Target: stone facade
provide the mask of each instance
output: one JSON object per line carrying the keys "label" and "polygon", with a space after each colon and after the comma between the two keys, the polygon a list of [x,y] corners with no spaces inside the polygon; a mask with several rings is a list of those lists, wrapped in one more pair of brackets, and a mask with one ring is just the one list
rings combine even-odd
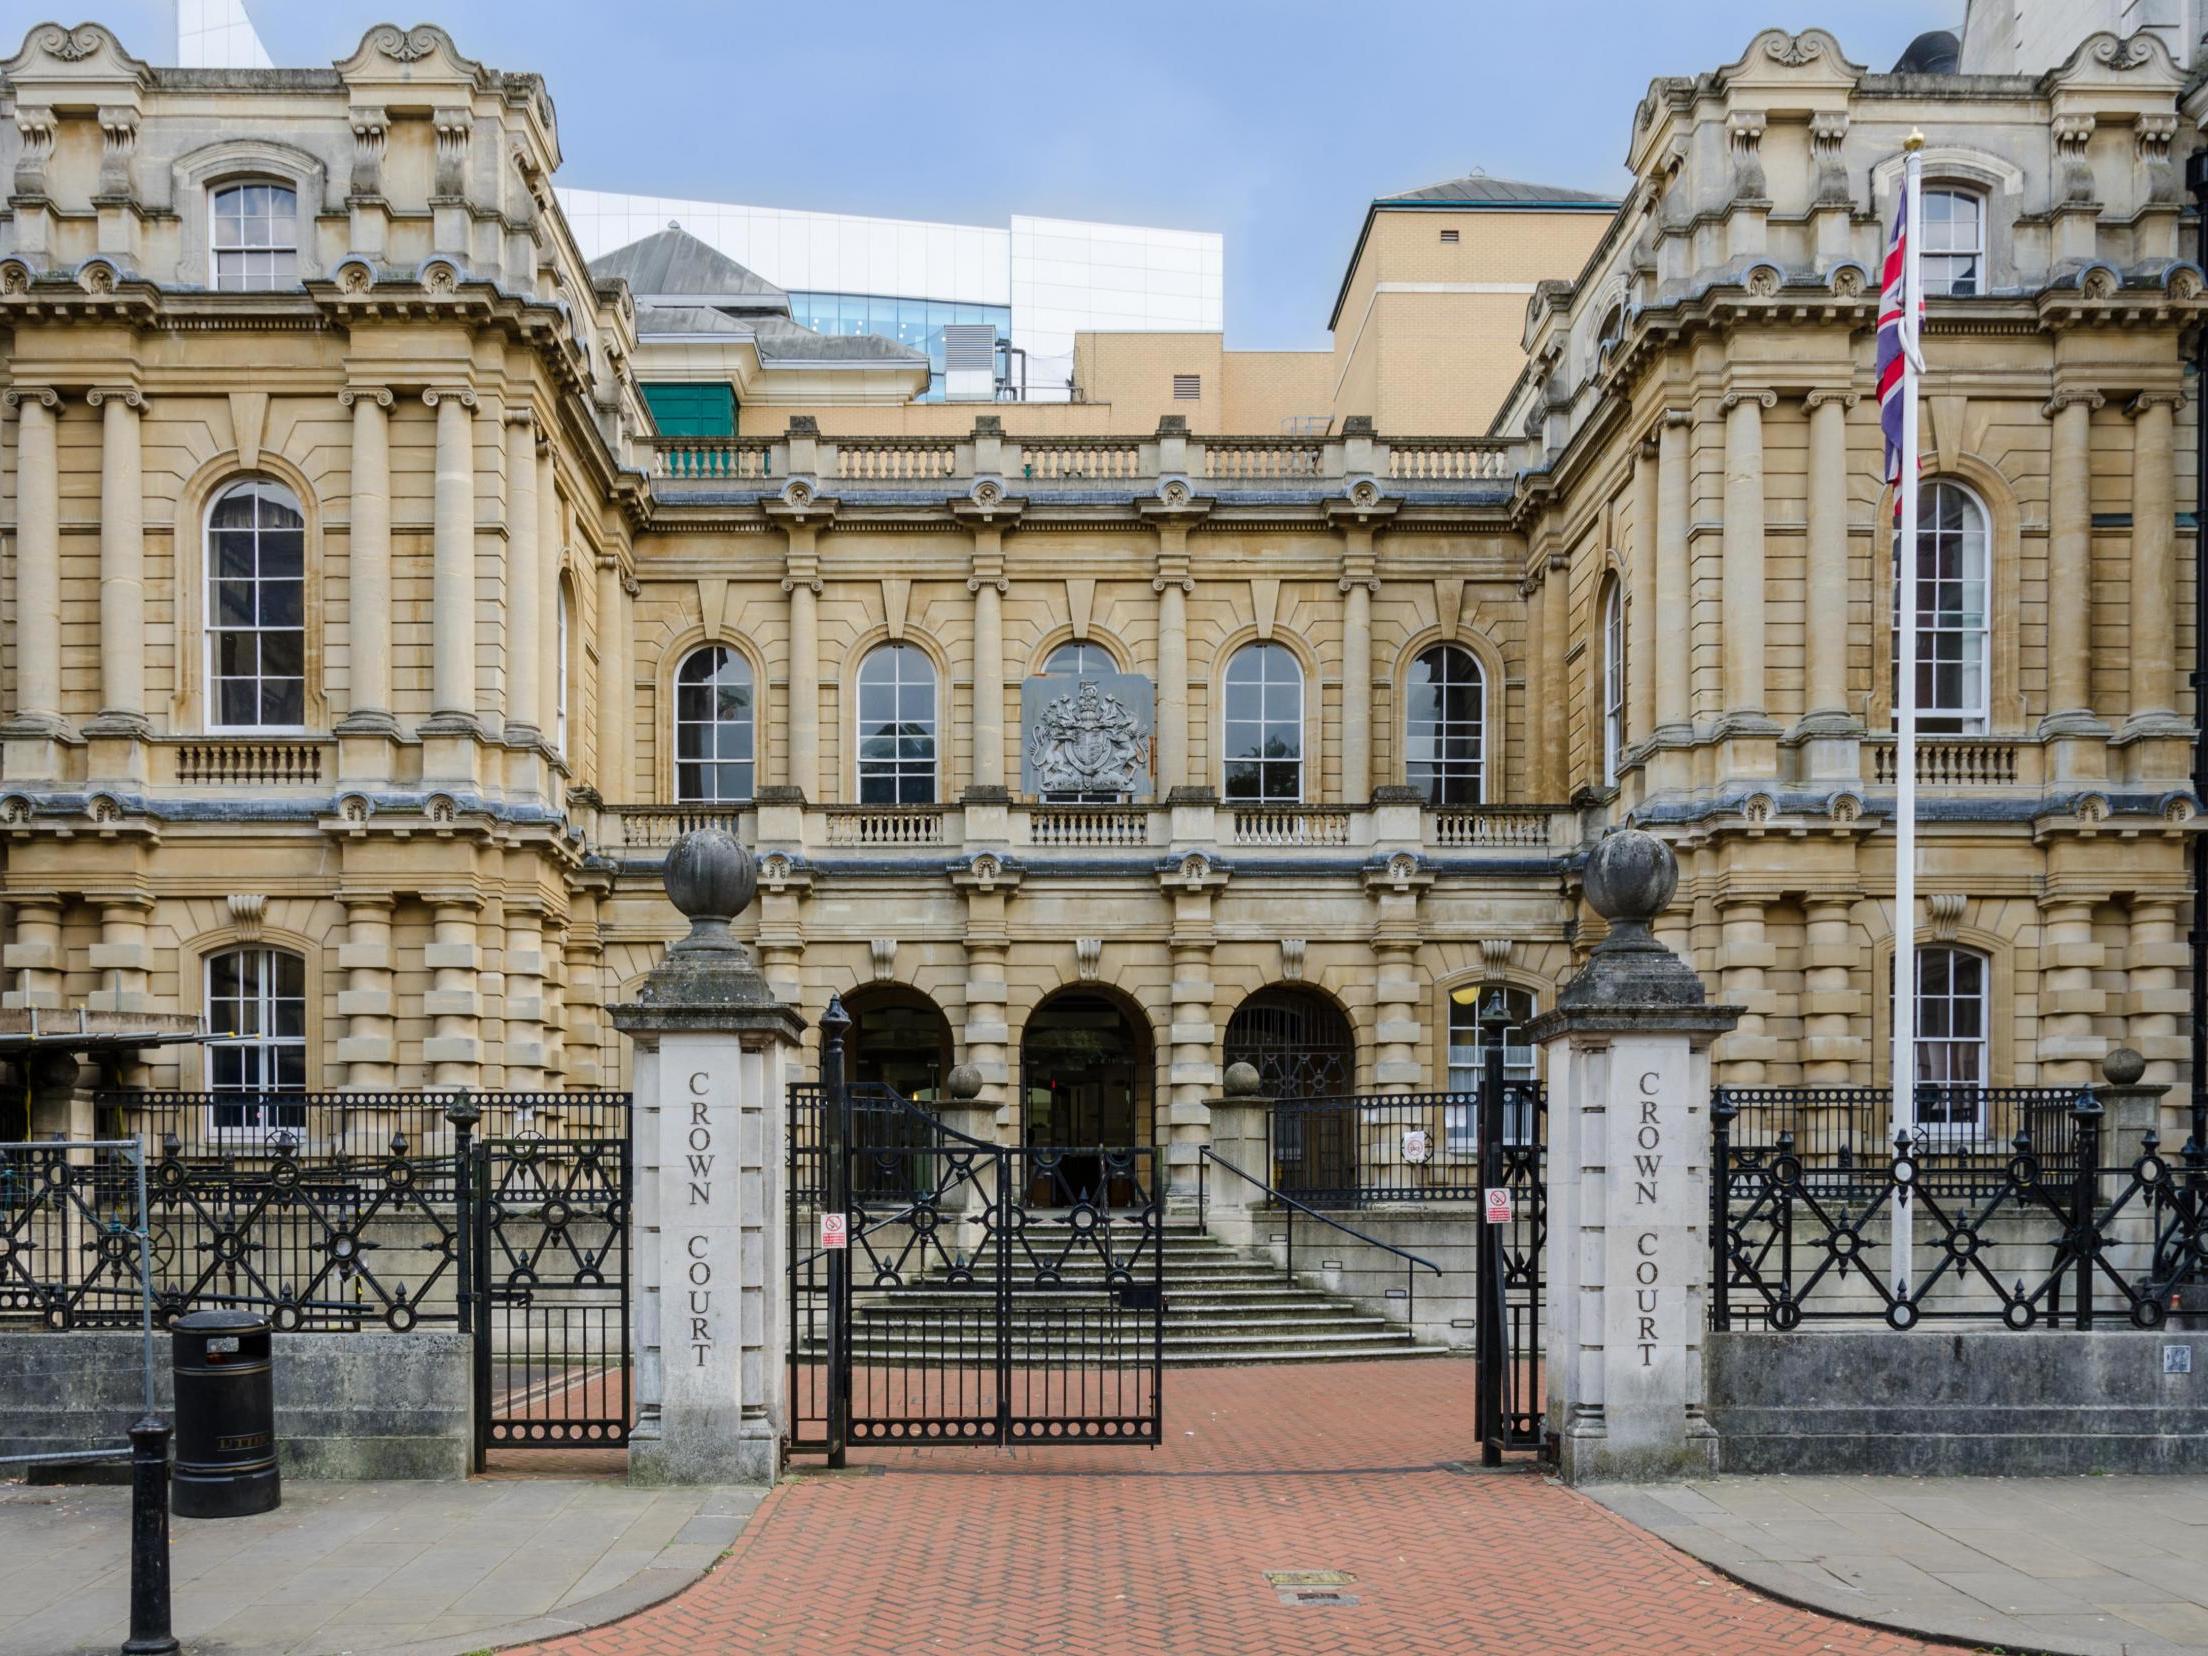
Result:
{"label": "stone facade", "polygon": [[[208,958],[248,944],[302,960],[304,1084],[321,1088],[612,1086],[627,1063],[608,1017],[678,930],[658,864],[683,827],[724,824],[759,849],[761,900],[740,922],[770,981],[813,1022],[833,992],[900,984],[932,1000],[1007,1135],[1020,1132],[1023,1029],[1064,990],[1112,1001],[1140,1038],[1145,1127],[1186,1177],[1244,1000],[1283,985],[1347,1017],[1358,1088],[1443,1086],[1453,991],[1501,978],[1547,1005],[1601,928],[1579,901],[1577,852],[1628,815],[1675,844],[1683,880],[1658,930],[1746,1014],[1713,1053],[1721,1080],[1872,1082],[1891,927],[1885,544],[1870,369],[1875,271],[1903,134],[1924,128],[1928,173],[1986,204],[1983,293],[1931,302],[1925,475],[1964,484],[1987,517],[1987,670],[1978,726],[1925,742],[1925,922],[1987,962],[1990,1082],[2079,1081],[2120,1040],[2172,1081],[2184,1065],[2188,661],[2194,618],[2176,563],[2194,421],[2179,339],[2201,310],[2201,272],[2182,256],[2177,180],[2200,114],[2159,44],[2099,35],[2043,77],[1867,74],[1822,33],[1760,35],[1733,66],[1655,85],[1632,123],[1633,188],[1585,268],[1540,286],[1528,311],[1526,365],[1496,433],[1231,437],[1165,419],[1129,435],[1054,436],[1013,406],[919,437],[882,409],[669,457],[635,391],[633,301],[578,260],[547,184],[560,153],[544,87],[467,61],[438,29],[378,30],[330,71],[151,70],[91,25],[34,29],[4,74],[0,523],[7,550],[0,815],[9,1004],[209,1011]],[[299,716],[226,729],[212,704],[210,512],[242,478],[279,484],[301,518]],[[1021,685],[1075,640],[1155,686],[1149,803],[1050,804],[1021,795]],[[677,675],[703,645],[732,651],[757,694],[752,800],[677,800]],[[862,805],[856,748],[861,665],[892,643],[927,667],[933,802]],[[1294,785],[1278,802],[1226,800],[1226,679],[1245,646],[1270,643],[1301,678]],[[1458,647],[1483,679],[1481,788],[1443,806],[1414,790],[1405,718],[1421,654]],[[247,180],[297,192],[297,285],[215,292],[213,194]],[[204,1087],[210,1054],[149,1049],[126,1083]]]}

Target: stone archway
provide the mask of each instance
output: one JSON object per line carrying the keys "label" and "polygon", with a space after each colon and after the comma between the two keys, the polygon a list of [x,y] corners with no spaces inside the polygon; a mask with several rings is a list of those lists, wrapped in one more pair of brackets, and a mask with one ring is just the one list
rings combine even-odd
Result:
{"label": "stone archway", "polygon": [[1100,989],[1076,987],[1058,991],[1039,1004],[1023,1022],[1020,1053],[1022,1142],[1027,1146],[1076,1152],[1063,1158],[1064,1184],[1071,1189],[1094,1188],[1102,1183],[1101,1152],[1150,1144],[1154,1101],[1154,1062],[1151,1032],[1141,1012],[1117,995]]}
{"label": "stone archway", "polygon": [[844,998],[845,1010],[852,1020],[849,1078],[855,1083],[886,1085],[915,1103],[936,1104],[945,1099],[947,1078],[954,1062],[955,1047],[950,1023],[935,1002],[921,991],[902,984],[875,984],[856,989]]}

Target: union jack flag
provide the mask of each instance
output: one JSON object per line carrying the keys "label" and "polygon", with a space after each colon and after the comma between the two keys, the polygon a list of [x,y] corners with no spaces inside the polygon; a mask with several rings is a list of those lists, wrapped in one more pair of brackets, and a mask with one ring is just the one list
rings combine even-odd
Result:
{"label": "union jack flag", "polygon": [[1923,302],[1919,295],[1916,316],[1909,315],[1905,293],[1909,227],[1909,191],[1905,184],[1899,194],[1893,230],[1884,261],[1878,316],[1876,362],[1886,481],[1896,489],[1894,511],[1899,521],[1904,399],[1914,393],[1909,374],[1923,367],[1915,336]]}

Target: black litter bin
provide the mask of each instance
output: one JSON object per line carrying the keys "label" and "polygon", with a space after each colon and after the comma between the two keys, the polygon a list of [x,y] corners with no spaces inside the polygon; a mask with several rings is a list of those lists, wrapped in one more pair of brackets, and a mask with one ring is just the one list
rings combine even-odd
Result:
{"label": "black litter bin", "polygon": [[214,1310],[186,1314],[172,1323],[175,1417],[171,1511],[181,1518],[217,1518],[244,1516],[275,1510],[281,1499],[276,1460],[272,1379],[272,1332],[269,1320],[246,1311]]}

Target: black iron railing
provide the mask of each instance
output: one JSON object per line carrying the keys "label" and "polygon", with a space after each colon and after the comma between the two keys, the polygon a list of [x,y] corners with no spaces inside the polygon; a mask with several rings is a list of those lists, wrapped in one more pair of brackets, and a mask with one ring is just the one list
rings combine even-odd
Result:
{"label": "black iron railing", "polygon": [[[1480,1092],[1472,1091],[1359,1095],[1276,1101],[1268,1115],[1272,1185],[1286,1195],[1323,1208],[1393,1202],[1480,1200]],[[1505,1148],[1539,1143],[1546,1097],[1541,1082],[1506,1081],[1501,1115]]]}
{"label": "black iron railing", "polygon": [[[1971,1087],[1923,1083],[1916,1088],[1907,1145],[1923,1182],[1930,1188],[1962,1193],[1983,1183],[1982,1174],[2006,1161],[2021,1134],[2044,1169],[2074,1166],[2073,1090],[2057,1087]],[[1732,1141],[1736,1151],[1769,1156],[1785,1141],[1807,1170],[1836,1190],[1867,1177],[1875,1183],[1896,1148],[1889,1087],[1753,1087],[1725,1086],[1714,1091],[1732,1110]]]}
{"label": "black iron railing", "polygon": [[[1927,1320],[1996,1320],[2011,1328],[2078,1327],[2119,1319],[2145,1329],[2162,1325],[2179,1284],[2193,1280],[2204,1264],[2203,1219],[2208,1213],[2208,1153],[2193,1144],[2173,1160],[2150,1130],[2132,1147],[2104,1143],[2102,1107],[2090,1092],[2074,1095],[2059,1125],[2036,1103],[2007,1146],[1973,1145],[1967,1155],[1939,1139],[1907,1134],[1881,1154],[1877,1139],[1848,1140],[1803,1118],[1741,1141],[1740,1089],[1719,1088],[1713,1100],[1711,1205],[1713,1327],[1791,1330],[1807,1323],[1879,1321],[1903,1330]],[[2033,1125],[2059,1144],[2055,1154],[2042,1153]]]}

